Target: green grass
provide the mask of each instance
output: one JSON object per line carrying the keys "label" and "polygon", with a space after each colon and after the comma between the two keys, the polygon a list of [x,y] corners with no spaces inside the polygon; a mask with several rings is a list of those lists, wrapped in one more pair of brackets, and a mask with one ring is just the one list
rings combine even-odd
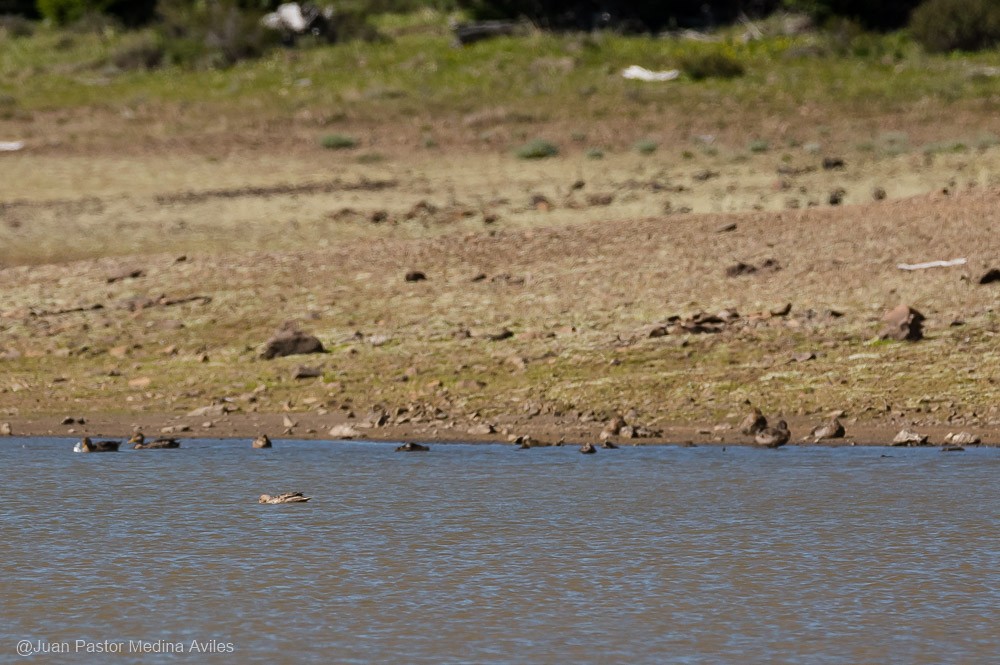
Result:
{"label": "green grass", "polygon": [[[15,95],[21,108],[31,111],[82,107],[119,107],[137,101],[238,109],[276,115],[307,109],[343,114],[348,118],[385,118],[462,113],[498,106],[537,117],[586,119],[670,109],[701,113],[713,109],[723,112],[752,106],[770,112],[793,112],[804,104],[823,103],[829,109],[904,109],[916,102],[931,105],[966,100],[988,101],[995,92],[991,81],[968,75],[972,68],[1000,64],[998,51],[952,57],[927,55],[901,35],[865,36],[864,47],[839,53],[821,36],[777,37],[742,43],[734,32],[724,33],[721,45],[697,46],[688,41],[641,36],[536,34],[489,40],[460,49],[453,47],[445,15],[422,12],[412,17],[386,17],[380,25],[389,42],[322,45],[297,50],[277,49],[257,61],[242,62],[227,70],[189,71],[173,67],[151,71],[114,72],[105,66],[114,53],[146,38],[142,33],[87,34],[62,32],[40,24],[32,36],[6,41],[0,52],[0,94]],[[744,75],[733,78],[684,79],[661,85],[639,84],[620,78],[622,68],[636,62],[653,69],[677,67],[694,53],[724,53],[724,60],[742,66]],[[559,68],[536,66],[557,58],[569,58],[573,67]],[[308,78],[311,86],[294,84]]]}
{"label": "green grass", "polygon": [[350,136],[339,134],[333,134],[322,137],[321,144],[324,148],[335,150],[338,150],[354,148],[358,145],[358,140]]}
{"label": "green grass", "polygon": [[542,159],[558,155],[559,151],[558,147],[554,144],[545,140],[539,139],[535,139],[519,147],[515,152],[516,156],[521,159]]}

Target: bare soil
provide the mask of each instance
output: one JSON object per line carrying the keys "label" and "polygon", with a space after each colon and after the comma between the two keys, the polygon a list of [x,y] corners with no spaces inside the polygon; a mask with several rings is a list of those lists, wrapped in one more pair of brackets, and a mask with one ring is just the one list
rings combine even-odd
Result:
{"label": "bare soil", "polygon": [[[363,438],[503,441],[524,434],[546,442],[593,440],[616,414],[647,433],[629,443],[743,443],[736,426],[751,403],[790,422],[796,442],[834,411],[844,411],[849,443],[886,443],[901,427],[916,428],[939,444],[947,433],[967,430],[1000,444],[996,305],[1000,283],[978,285],[979,276],[1000,264],[1000,237],[995,228],[1000,150],[875,155],[852,149],[848,126],[828,140],[840,152],[775,149],[759,154],[724,147],[688,154],[661,149],[649,156],[621,150],[590,160],[581,146],[537,163],[517,160],[506,149],[469,145],[461,119],[454,119],[455,139],[429,150],[389,141],[377,150],[329,151],[303,140],[288,149],[269,140],[268,128],[244,129],[227,145],[212,137],[174,144],[132,128],[129,149],[109,149],[115,142],[53,144],[0,156],[0,416],[16,434],[123,435],[132,430],[185,432],[182,436],[283,436],[329,438],[334,425],[352,425]],[[319,336],[327,353],[261,360],[260,346],[283,324]],[[882,314],[902,302],[925,314],[925,339],[911,343],[879,340]],[[904,272],[896,264],[962,257],[965,266]],[[32,132],[61,131],[59,121],[36,113]],[[112,135],[114,119],[96,115],[88,120],[102,137]],[[984,115],[952,131],[972,135],[993,121]],[[696,326],[694,315],[722,313],[722,323]],[[730,278],[726,270],[739,262],[759,270]],[[609,136],[626,129],[610,119],[598,129]],[[300,366],[319,370],[315,378],[292,378]],[[824,168],[823,157],[843,159],[844,167]],[[568,127],[538,127],[538,134],[568,132]],[[422,271],[427,280],[405,281],[410,271]]]}

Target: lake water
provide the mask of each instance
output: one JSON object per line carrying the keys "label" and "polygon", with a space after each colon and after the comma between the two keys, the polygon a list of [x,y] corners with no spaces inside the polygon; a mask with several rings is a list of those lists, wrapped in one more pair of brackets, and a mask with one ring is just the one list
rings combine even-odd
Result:
{"label": "lake water", "polygon": [[[250,450],[249,441],[185,441],[181,450],[74,454],[71,439],[0,439],[0,662],[536,663],[996,663],[1000,645],[1000,449],[978,449],[945,454],[936,449],[789,447],[783,449],[644,447],[582,455],[573,447],[520,451],[501,445],[437,445],[428,453],[395,453],[391,444],[276,441],[273,450]],[[305,505],[258,505],[258,494],[293,490],[315,497]],[[33,653],[24,659],[15,653],[22,639]],[[139,649],[174,650],[170,655],[141,654]]]}

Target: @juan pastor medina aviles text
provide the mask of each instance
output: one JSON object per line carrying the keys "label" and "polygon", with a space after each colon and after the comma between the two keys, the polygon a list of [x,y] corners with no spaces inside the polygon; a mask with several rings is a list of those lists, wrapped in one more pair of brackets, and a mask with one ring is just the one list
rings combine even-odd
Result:
{"label": "@juan pastor medina aviles text", "polygon": [[165,653],[186,654],[235,653],[235,647],[233,643],[213,639],[184,641],[160,640],[91,640],[81,639],[66,641],[25,640],[18,641],[16,648],[18,655],[29,656],[45,654],[66,654],[79,653],[102,654],[122,654]]}

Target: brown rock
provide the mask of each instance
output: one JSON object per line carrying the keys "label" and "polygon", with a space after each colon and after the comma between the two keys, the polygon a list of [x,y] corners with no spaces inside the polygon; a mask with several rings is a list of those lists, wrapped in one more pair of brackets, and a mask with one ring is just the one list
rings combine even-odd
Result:
{"label": "brown rock", "polygon": [[907,305],[900,305],[884,314],[885,326],[880,335],[880,339],[889,339],[915,341],[922,339],[923,335],[922,324],[925,318],[921,313]]}
{"label": "brown rock", "polygon": [[264,360],[299,354],[324,353],[324,349],[318,338],[296,330],[282,330],[266,342],[260,356]]}
{"label": "brown rock", "polygon": [[300,365],[293,371],[292,376],[293,379],[301,379],[316,378],[322,376],[322,367],[309,367]]}
{"label": "brown rock", "polygon": [[811,431],[810,436],[815,442],[828,439],[841,438],[845,436],[845,428],[837,417],[833,417],[831,420],[824,424],[815,428]]}
{"label": "brown rock", "polygon": [[903,429],[895,436],[892,442],[892,446],[920,446],[928,444],[928,435],[923,435],[911,430]]}
{"label": "brown rock", "polygon": [[424,281],[428,279],[425,273],[421,271],[410,271],[406,273],[404,278],[406,282],[415,282]]}
{"label": "brown rock", "polygon": [[995,282],[1000,281],[1000,269],[992,268],[982,275],[978,281],[979,284],[982,285],[989,284]]}
{"label": "brown rock", "polygon": [[2,422],[4,423],[0,423],[0,436],[12,436],[12,427],[11,423],[7,422]]}
{"label": "brown rock", "polygon": [[946,435],[945,440],[947,443],[960,446],[969,445],[977,445],[981,443],[980,437],[966,431],[955,433],[950,433]]}
{"label": "brown rock", "polygon": [[126,269],[110,275],[106,278],[108,284],[127,279],[135,279],[143,276],[144,272],[140,269]]}
{"label": "brown rock", "polygon": [[741,432],[745,435],[755,435],[767,427],[767,419],[756,406],[741,422],[739,426]]}

